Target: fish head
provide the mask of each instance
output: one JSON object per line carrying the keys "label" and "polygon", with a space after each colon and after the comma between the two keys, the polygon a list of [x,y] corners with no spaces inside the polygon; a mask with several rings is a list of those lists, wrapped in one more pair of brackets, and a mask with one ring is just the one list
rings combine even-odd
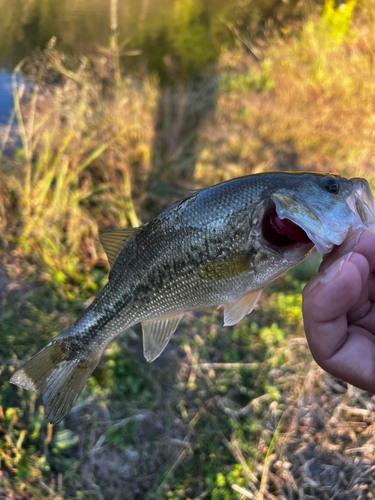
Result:
{"label": "fish head", "polygon": [[262,207],[257,213],[258,229],[261,233],[262,244],[272,251],[282,254],[291,253],[301,255],[308,252],[314,244],[322,255],[329,253],[335,245],[340,245],[354,231],[360,228],[375,230],[375,216],[374,201],[368,182],[364,179],[357,178],[349,179],[333,175],[309,174],[304,174],[287,176],[284,182],[265,191]]}
{"label": "fish head", "polygon": [[360,221],[359,227],[364,227],[367,229],[374,231],[375,227],[375,218],[374,199],[369,184],[365,179],[359,178],[352,178],[351,181],[353,184],[353,195],[347,198],[347,203],[352,212],[358,216],[357,223]]}

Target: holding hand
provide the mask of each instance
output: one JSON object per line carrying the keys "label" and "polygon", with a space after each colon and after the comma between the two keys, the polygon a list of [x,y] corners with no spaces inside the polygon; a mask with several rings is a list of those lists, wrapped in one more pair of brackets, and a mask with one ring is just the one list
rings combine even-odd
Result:
{"label": "holding hand", "polygon": [[375,393],[375,235],[369,231],[357,231],[345,242],[325,257],[319,269],[319,274],[308,283],[303,292],[303,313],[306,335],[314,359],[326,371],[339,378],[362,389]]}

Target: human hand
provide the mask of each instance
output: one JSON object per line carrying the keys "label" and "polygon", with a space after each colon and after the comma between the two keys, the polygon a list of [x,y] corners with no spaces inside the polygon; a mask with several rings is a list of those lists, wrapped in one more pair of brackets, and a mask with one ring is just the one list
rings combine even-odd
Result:
{"label": "human hand", "polygon": [[314,359],[326,371],[339,378],[362,389],[375,393],[375,233],[358,230],[349,239],[326,256],[320,266],[318,275],[307,284],[303,292],[303,313],[306,335]]}

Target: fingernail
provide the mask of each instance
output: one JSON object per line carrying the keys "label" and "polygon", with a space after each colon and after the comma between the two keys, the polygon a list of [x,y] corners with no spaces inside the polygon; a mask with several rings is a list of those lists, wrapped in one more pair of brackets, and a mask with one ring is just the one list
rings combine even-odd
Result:
{"label": "fingernail", "polygon": [[360,230],[356,231],[353,235],[349,237],[347,241],[346,241],[340,246],[338,250],[340,254],[346,254],[349,250],[354,248],[358,243],[361,236],[364,231],[364,228]]}
{"label": "fingernail", "polygon": [[348,261],[352,255],[353,251],[349,253],[344,257],[340,259],[327,268],[324,273],[325,276],[319,281],[322,283],[326,283],[332,280],[338,276],[341,272],[344,263]]}

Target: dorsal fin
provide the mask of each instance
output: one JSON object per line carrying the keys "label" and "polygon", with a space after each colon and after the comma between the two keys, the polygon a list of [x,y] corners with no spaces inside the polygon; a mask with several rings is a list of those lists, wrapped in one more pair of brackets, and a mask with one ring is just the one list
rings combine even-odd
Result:
{"label": "dorsal fin", "polygon": [[262,292],[264,288],[260,288],[260,289],[252,291],[245,295],[239,298],[236,302],[230,303],[224,305],[224,326],[231,326],[239,322],[245,315],[250,314],[259,299]]}
{"label": "dorsal fin", "polygon": [[172,335],[175,331],[179,323],[183,316],[183,314],[178,314],[176,315],[162,318],[155,320],[142,322],[143,336],[143,345],[144,355],[147,361],[150,362],[154,361],[163,351],[167,345]]}
{"label": "dorsal fin", "polygon": [[117,258],[121,251],[134,236],[138,232],[140,228],[128,228],[120,230],[116,230],[103,233],[98,236],[106,253],[110,266],[112,267]]}

